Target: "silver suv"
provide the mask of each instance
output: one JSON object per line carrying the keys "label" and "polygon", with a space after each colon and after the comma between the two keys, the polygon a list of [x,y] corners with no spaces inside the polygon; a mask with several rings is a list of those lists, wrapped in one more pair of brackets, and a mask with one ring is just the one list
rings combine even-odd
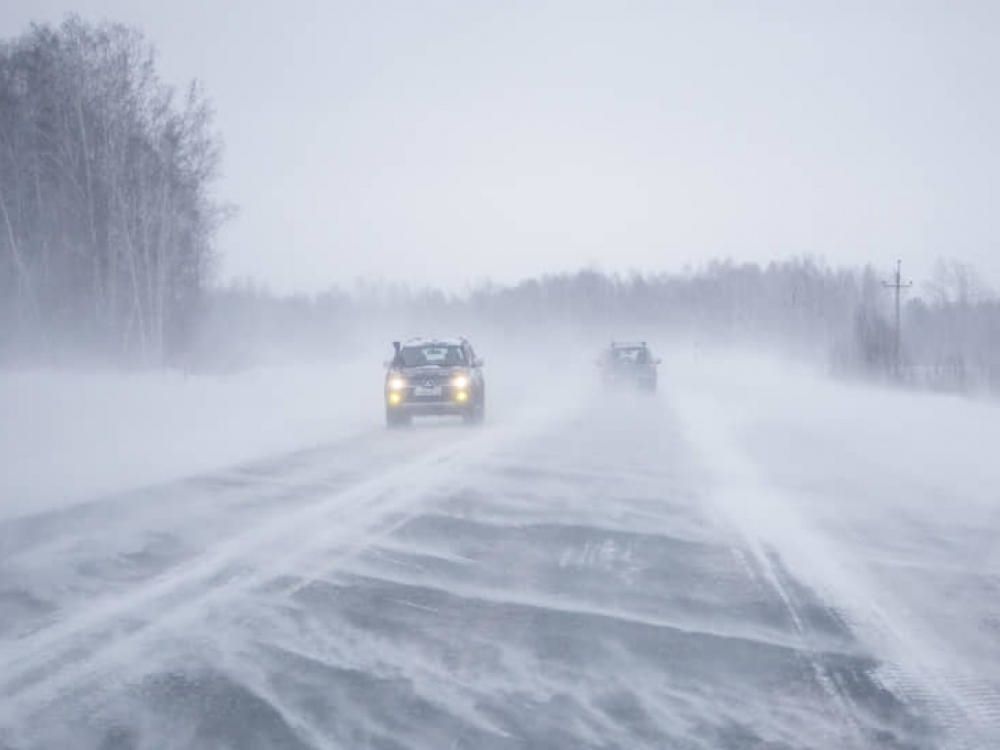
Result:
{"label": "silver suv", "polygon": [[602,372],[602,379],[607,386],[616,386],[625,385],[649,392],[655,392],[657,388],[657,366],[661,363],[661,359],[655,357],[645,342],[614,342],[605,350],[598,362]]}
{"label": "silver suv", "polygon": [[468,423],[481,423],[485,416],[485,386],[483,374],[483,360],[477,357],[470,343],[465,338],[449,339],[418,339],[403,342],[393,342],[394,356],[386,365],[385,390],[386,426],[393,427],[409,424],[414,416],[431,415],[459,415]]}

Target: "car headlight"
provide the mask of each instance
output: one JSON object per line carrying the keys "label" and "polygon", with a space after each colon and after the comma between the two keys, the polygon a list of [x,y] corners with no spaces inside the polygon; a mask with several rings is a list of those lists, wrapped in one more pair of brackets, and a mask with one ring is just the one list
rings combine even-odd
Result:
{"label": "car headlight", "polygon": [[394,376],[389,379],[388,384],[390,390],[394,391],[398,391],[404,389],[407,385],[406,379],[400,376]]}
{"label": "car headlight", "polygon": [[463,389],[468,387],[470,381],[468,375],[461,374],[454,377],[451,382],[452,386]]}

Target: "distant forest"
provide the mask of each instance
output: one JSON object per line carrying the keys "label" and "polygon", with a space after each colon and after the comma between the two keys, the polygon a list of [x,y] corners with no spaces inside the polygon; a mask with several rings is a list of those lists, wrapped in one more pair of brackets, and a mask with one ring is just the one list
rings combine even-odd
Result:
{"label": "distant forest", "polygon": [[249,365],[263,350],[301,357],[331,352],[380,330],[398,335],[480,327],[507,336],[543,335],[542,329],[586,335],[635,332],[648,337],[692,336],[719,343],[751,343],[822,361],[834,371],[946,389],[1000,392],[1000,299],[977,284],[975,271],[957,263],[941,263],[931,284],[907,292],[902,309],[902,338],[897,351],[891,291],[883,287],[891,268],[835,268],[804,258],[762,265],[715,262],[693,272],[614,275],[591,270],[549,275],[509,285],[485,284],[460,295],[384,284],[365,284],[312,296],[281,296],[244,284],[218,288],[211,279],[213,233],[228,210],[213,199],[209,188],[218,168],[220,141],[213,131],[210,104],[195,85],[180,95],[157,77],[154,51],[139,32],[116,24],[90,25],[73,17],[58,27],[34,26],[24,35],[0,45],[0,362],[56,363],[83,359],[150,366],[223,367]]}
{"label": "distant forest", "polygon": [[545,336],[548,330],[585,340],[611,332],[628,337],[629,332],[657,338],[686,337],[717,344],[751,344],[819,361],[838,374],[880,378],[943,390],[1000,392],[1000,299],[978,285],[975,270],[958,263],[939,262],[932,282],[903,296],[900,348],[897,359],[892,290],[882,286],[891,269],[835,269],[807,258],[766,264],[715,262],[695,272],[617,275],[590,270],[549,275],[506,286],[487,284],[461,295],[388,284],[362,284],[352,291],[334,290],[318,295],[278,296],[249,285],[235,285],[213,292],[205,330],[207,351],[224,351],[223,338],[293,353],[307,354],[334,349],[374,330],[391,331],[393,335],[437,332],[443,324],[447,333],[482,328],[512,337]]}

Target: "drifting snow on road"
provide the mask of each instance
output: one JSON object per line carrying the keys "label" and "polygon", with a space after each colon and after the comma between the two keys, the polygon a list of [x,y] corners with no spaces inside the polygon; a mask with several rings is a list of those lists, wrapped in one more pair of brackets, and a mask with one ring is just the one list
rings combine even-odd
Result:
{"label": "drifting snow on road", "polygon": [[[1000,573],[997,546],[986,541],[1000,524],[982,441],[1000,437],[962,402],[873,393],[742,363],[738,388],[726,377],[733,367],[676,362],[665,366],[662,392],[596,399],[585,389],[561,388],[558,401],[505,397],[503,384],[488,424],[474,429],[438,420],[395,432],[367,427],[328,444],[103,499],[9,518],[0,525],[0,748],[238,748],[872,748],[989,747],[1000,741]],[[944,436],[907,434],[891,460],[869,454],[935,409],[949,411],[943,421],[980,431],[965,455],[938,451],[937,461],[899,473],[911,460],[942,446]],[[873,431],[864,414],[871,400],[905,420]]]}

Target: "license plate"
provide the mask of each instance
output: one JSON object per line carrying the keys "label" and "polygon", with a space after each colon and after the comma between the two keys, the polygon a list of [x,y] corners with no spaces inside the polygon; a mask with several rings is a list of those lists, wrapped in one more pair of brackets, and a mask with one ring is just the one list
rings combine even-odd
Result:
{"label": "license plate", "polygon": [[440,396],[442,392],[441,386],[416,386],[414,389],[414,396],[419,397],[425,397]]}

